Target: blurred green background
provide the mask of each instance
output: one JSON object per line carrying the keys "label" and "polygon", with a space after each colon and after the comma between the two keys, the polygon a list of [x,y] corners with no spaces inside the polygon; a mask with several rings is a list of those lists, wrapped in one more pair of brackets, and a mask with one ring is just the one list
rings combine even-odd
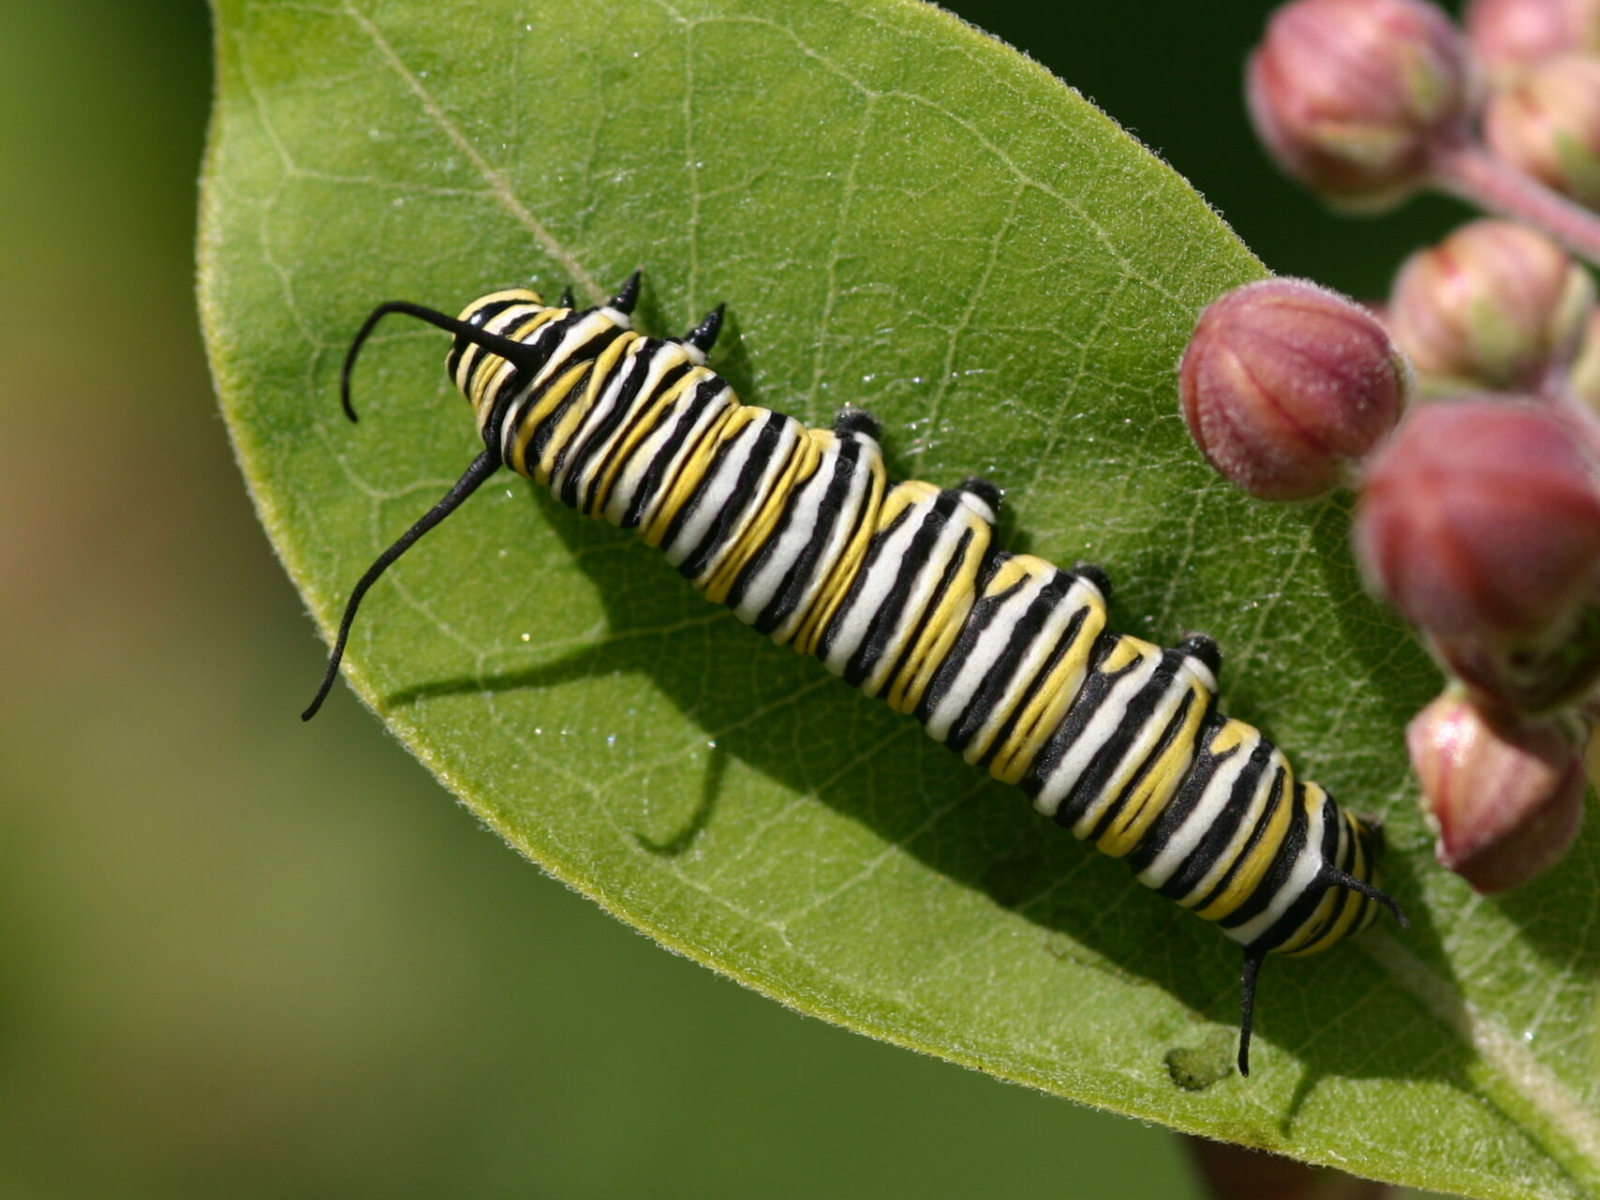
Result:
{"label": "blurred green background", "polygon": [[[0,355],[6,436],[0,440],[0,654],[9,680],[0,751],[0,1197],[521,1197],[1198,1196],[1181,1143],[1163,1132],[1084,1110],[806,1020],[656,948],[528,866],[472,820],[341,690],[315,727],[296,720],[321,668],[323,648],[253,518],[210,394],[191,296],[195,197],[209,87],[209,23],[201,0],[81,0],[73,4],[0,3]],[[1244,124],[1239,69],[1269,7],[1263,0],[1043,5],[965,0],[956,10],[1034,56],[1102,105],[1192,179],[1272,267],[1376,297],[1405,250],[1445,230],[1460,211],[1431,199],[1377,223],[1335,220],[1268,167]]]}

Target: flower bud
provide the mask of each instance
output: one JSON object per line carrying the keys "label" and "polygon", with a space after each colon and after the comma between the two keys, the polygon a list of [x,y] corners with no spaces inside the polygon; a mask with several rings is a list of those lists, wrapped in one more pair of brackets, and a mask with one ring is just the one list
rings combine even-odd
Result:
{"label": "flower bud", "polygon": [[1389,311],[1396,342],[1410,357],[1425,388],[1446,389],[1535,390],[1553,370],[1563,368],[1575,357],[1587,319],[1595,306],[1595,287],[1589,275],[1561,247],[1540,233],[1513,222],[1485,218],[1462,227],[1434,247],[1412,254],[1397,276]]}
{"label": "flower bud", "polygon": [[1600,307],[1587,320],[1580,342],[1581,347],[1569,373],[1569,385],[1574,395],[1589,407],[1590,411],[1600,417]]}
{"label": "flower bud", "polygon": [[1498,86],[1507,86],[1516,82],[1523,72],[1541,62],[1564,54],[1600,51],[1600,0],[1472,0],[1466,10],[1464,20],[1473,51]]}
{"label": "flower bud", "polygon": [[1355,548],[1370,585],[1430,636],[1440,639],[1486,639],[1505,643],[1547,635],[1569,620],[1590,595],[1600,562],[1600,493],[1596,487],[1593,463],[1574,440],[1568,420],[1547,407],[1502,399],[1477,397],[1419,406],[1384,447],[1368,470],[1356,514]]}
{"label": "flower bud", "polygon": [[1229,480],[1258,498],[1280,500],[1312,498],[1336,487],[1346,462],[1365,454],[1397,423],[1411,392],[1410,370],[1378,320],[1356,303],[1316,285],[1291,279],[1272,279],[1243,286],[1223,296],[1203,312],[1180,365],[1180,396],[1189,430],[1208,461]]}
{"label": "flower bud", "polygon": [[1545,713],[1592,698],[1600,681],[1600,609],[1592,599],[1581,603],[1568,619],[1555,624],[1540,636],[1525,638],[1430,637],[1428,646],[1443,667],[1486,705],[1528,714]]}
{"label": "flower bud", "polygon": [[1495,894],[1520,885],[1559,861],[1574,840],[1582,818],[1585,783],[1584,763],[1570,732],[1560,723],[1524,721],[1479,709],[1456,689],[1449,689],[1411,721],[1406,734],[1411,759],[1421,784],[1424,816],[1437,832],[1436,857],[1440,864],[1462,876],[1480,894]]}
{"label": "flower bud", "polygon": [[1291,0],[1270,17],[1264,39],[1252,53],[1247,70],[1248,104],[1257,133],[1282,168],[1340,207],[1374,210],[1390,206],[1427,180],[1429,149],[1438,138],[1463,132],[1471,103],[1471,71],[1464,41],[1444,13],[1424,0]]}
{"label": "flower bud", "polygon": [[1487,142],[1494,153],[1530,177],[1592,209],[1600,205],[1600,60],[1578,54],[1551,59],[1530,69],[1520,84],[1494,95],[1486,111],[1484,129]]}

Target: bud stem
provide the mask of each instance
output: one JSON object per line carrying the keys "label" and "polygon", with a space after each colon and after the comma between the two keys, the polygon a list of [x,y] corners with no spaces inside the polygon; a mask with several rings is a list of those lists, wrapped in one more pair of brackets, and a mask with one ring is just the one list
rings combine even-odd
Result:
{"label": "bud stem", "polygon": [[1521,221],[1540,229],[1592,264],[1600,266],[1600,215],[1580,206],[1534,180],[1487,151],[1482,144],[1469,138],[1453,138],[1439,143],[1431,155],[1431,177],[1437,187],[1482,209]]}

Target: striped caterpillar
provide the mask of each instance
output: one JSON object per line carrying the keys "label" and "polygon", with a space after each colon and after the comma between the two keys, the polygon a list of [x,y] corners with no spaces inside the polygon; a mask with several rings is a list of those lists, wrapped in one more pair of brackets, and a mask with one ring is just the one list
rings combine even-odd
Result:
{"label": "striped caterpillar", "polygon": [[1382,903],[1405,925],[1399,906],[1376,886],[1382,832],[1339,806],[1315,783],[1297,781],[1283,754],[1255,728],[1216,711],[1218,648],[1201,635],[1168,650],[1106,628],[1108,576],[1088,563],[1070,569],[992,548],[998,489],[976,478],[945,490],[920,480],[889,486],[874,421],[861,410],[845,409],[829,429],[810,428],[778,412],[743,403],[705,361],[723,320],[721,306],[682,339],[654,339],[630,329],[640,278],[637,272],[608,304],[579,310],[569,294],[550,307],[528,289],[495,292],[474,302],[457,318],[407,302],[385,302],[368,317],[350,347],[341,379],[343,405],[353,421],[348,382],[360,348],[385,314],[407,314],[455,334],[446,369],[471,404],[485,448],[447,495],[374,562],[351,593],[320,689],[303,717],[313,716],[332,687],[358,605],[384,569],[503,466],[536,480],[569,507],[637,532],[701,591],[774,640],[816,657],[847,682],[920,720],[930,735],[1029,795],[1037,809],[1104,853],[1127,861],[1141,882],[1219,926],[1244,949],[1238,1066],[1246,1076],[1257,975],[1266,954],[1314,954],[1370,925]]}

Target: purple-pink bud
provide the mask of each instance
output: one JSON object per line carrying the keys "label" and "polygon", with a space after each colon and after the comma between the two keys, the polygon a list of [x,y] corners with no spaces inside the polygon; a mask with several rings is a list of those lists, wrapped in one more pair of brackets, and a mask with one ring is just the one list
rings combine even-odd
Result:
{"label": "purple-pink bud", "polygon": [[1247,71],[1249,108],[1259,136],[1281,166],[1337,206],[1371,210],[1392,205],[1428,179],[1430,150],[1440,137],[1457,137],[1465,131],[1473,94],[1471,66],[1464,40],[1442,11],[1423,0],[1291,0],[1270,17],[1264,39],[1251,55]]}
{"label": "purple-pink bud", "polygon": [[1600,206],[1600,60],[1586,55],[1569,55],[1545,61],[1529,69],[1521,82],[1494,95],[1486,109],[1484,131],[1491,150],[1529,176],[1589,207]]}
{"label": "purple-pink bud", "polygon": [[1566,367],[1575,357],[1587,319],[1595,306],[1595,287],[1588,273],[1551,239],[1516,222],[1484,218],[1462,227],[1434,247],[1413,254],[1398,273],[1388,310],[1395,340],[1410,357],[1426,390],[1537,390],[1552,370]]}
{"label": "purple-pink bud", "polygon": [[1356,550],[1370,585],[1431,637],[1442,639],[1535,639],[1570,620],[1575,609],[1590,596],[1600,562],[1600,499],[1593,462],[1574,439],[1569,421],[1548,407],[1503,399],[1477,397],[1418,406],[1368,468],[1356,515]]}
{"label": "purple-pink bud", "polygon": [[1424,815],[1437,832],[1436,856],[1441,865],[1461,875],[1478,892],[1491,895],[1518,886],[1549,868],[1567,852],[1581,824],[1585,783],[1583,761],[1570,732],[1561,723],[1527,721],[1479,709],[1457,689],[1449,689],[1411,721],[1406,734],[1412,762],[1421,784]]}
{"label": "purple-pink bud", "polygon": [[1356,303],[1325,288],[1299,280],[1273,279],[1241,286],[1204,310],[1178,370],[1182,408],[1191,433],[1207,460],[1230,481],[1260,499],[1308,499],[1337,487],[1347,462],[1366,454],[1393,428],[1410,399],[1410,370],[1378,320]]}
{"label": "purple-pink bud", "polygon": [[1561,54],[1600,51],[1600,0],[1472,0],[1466,10],[1464,20],[1473,49],[1484,67],[1500,85],[1512,83],[1528,68]]}
{"label": "purple-pink bud", "polygon": [[1568,620],[1555,625],[1541,636],[1524,639],[1496,637],[1430,637],[1428,646],[1443,667],[1484,703],[1495,708],[1535,715],[1565,708],[1591,697],[1600,681],[1600,609],[1591,602],[1580,605]]}

